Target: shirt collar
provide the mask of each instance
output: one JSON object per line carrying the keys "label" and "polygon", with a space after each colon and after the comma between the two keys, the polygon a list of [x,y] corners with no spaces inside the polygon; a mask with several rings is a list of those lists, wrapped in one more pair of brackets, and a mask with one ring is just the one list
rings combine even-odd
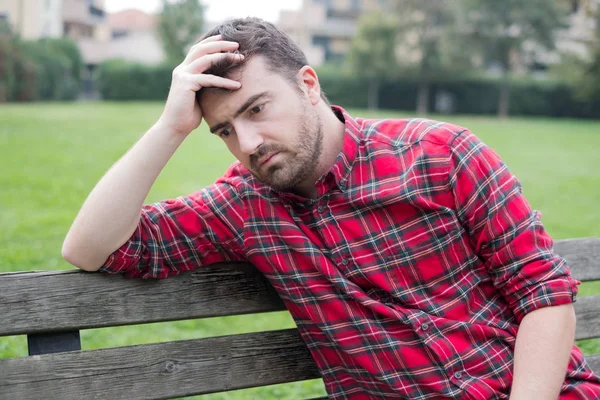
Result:
{"label": "shirt collar", "polygon": [[334,163],[327,173],[321,179],[326,179],[327,175],[332,175],[338,187],[343,191],[347,190],[348,182],[348,177],[358,153],[359,146],[361,139],[361,127],[357,120],[350,116],[345,109],[339,106],[332,106],[332,110],[336,115],[345,125],[345,129],[341,152],[339,154]]}

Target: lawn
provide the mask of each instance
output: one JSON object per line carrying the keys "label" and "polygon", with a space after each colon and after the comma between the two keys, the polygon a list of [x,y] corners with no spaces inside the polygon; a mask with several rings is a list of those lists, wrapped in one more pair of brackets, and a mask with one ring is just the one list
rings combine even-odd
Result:
{"label": "lawn", "polygon": [[[81,204],[103,174],[139,137],[160,115],[162,103],[78,103],[74,104],[48,104],[2,105],[0,109],[0,248],[0,272],[31,270],[55,270],[72,268],[59,256],[62,241]],[[501,155],[510,168],[521,180],[525,194],[534,208],[542,211],[545,226],[555,239],[600,236],[600,170],[598,166],[600,142],[600,121],[513,118],[504,122],[485,117],[437,116],[442,119],[468,127]],[[218,318],[170,323],[151,324],[142,329],[138,326],[82,331],[82,345],[86,349],[128,345],[293,327],[293,320],[284,312],[254,316]],[[233,160],[223,144],[203,126],[188,138],[169,163],[150,192],[147,202],[153,202],[192,192],[213,182]],[[297,398],[316,397],[324,393],[320,380],[232,392],[221,395],[198,396],[197,399]],[[24,356],[26,352],[26,339],[22,337],[0,338],[0,358]],[[600,294],[600,283],[582,285],[580,295]],[[369,113],[363,110],[351,110],[357,116],[407,116],[389,112]],[[600,352],[600,343],[593,341],[580,343],[586,353]]]}

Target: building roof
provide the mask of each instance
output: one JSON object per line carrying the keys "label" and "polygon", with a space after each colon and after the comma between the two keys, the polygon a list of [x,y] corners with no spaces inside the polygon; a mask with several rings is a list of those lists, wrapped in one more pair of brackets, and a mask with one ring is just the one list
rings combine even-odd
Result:
{"label": "building roof", "polygon": [[109,41],[100,41],[92,39],[82,39],[77,41],[78,46],[82,54],[85,64],[98,64],[106,60],[117,58],[149,65],[155,65],[161,63],[164,59],[164,52],[158,39],[152,31],[138,32],[131,33],[127,36]]}
{"label": "building roof", "polygon": [[114,30],[141,31],[152,31],[158,22],[158,16],[153,14],[149,14],[137,9],[128,9],[114,13],[107,14],[107,21],[110,28]]}

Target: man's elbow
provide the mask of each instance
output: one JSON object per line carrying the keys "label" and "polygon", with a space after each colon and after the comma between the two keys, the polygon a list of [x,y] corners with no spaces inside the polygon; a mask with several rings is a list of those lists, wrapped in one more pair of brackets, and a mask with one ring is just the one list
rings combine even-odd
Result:
{"label": "man's elbow", "polygon": [[85,252],[78,249],[67,238],[64,242],[61,250],[61,254],[64,260],[74,266],[86,271],[91,272],[96,272],[100,268],[102,264],[93,261],[88,258],[90,257],[85,257]]}

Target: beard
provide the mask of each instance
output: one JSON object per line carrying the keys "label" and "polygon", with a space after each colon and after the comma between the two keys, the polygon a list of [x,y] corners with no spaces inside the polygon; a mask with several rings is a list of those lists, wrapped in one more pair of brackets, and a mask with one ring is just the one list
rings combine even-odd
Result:
{"label": "beard", "polygon": [[[293,145],[289,146],[281,144],[263,144],[255,153],[250,156],[251,173],[260,181],[278,191],[289,190],[308,179],[317,167],[323,150],[323,128],[321,119],[316,112],[311,113],[305,104],[297,122],[300,128]],[[267,155],[272,155],[278,152],[282,157],[261,170],[258,160]]]}

